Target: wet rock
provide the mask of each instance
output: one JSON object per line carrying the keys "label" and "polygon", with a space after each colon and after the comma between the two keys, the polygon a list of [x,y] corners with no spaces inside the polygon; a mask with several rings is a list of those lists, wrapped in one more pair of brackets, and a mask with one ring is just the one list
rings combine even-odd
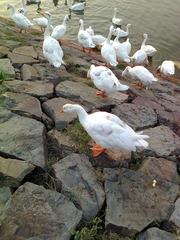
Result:
{"label": "wet rock", "polygon": [[80,223],[82,212],[76,208],[73,203],[67,200],[64,195],[55,191],[49,190],[37,185],[28,182],[23,185],[19,187],[13,195],[4,213],[4,219],[1,226],[1,239],[13,239],[17,240],[20,239],[24,240],[28,239],[32,237],[36,239],[36,238],[52,240],[70,240],[70,232]]}
{"label": "wet rock", "polygon": [[3,70],[4,73],[8,75],[8,77],[10,77],[14,78],[15,76],[15,72],[13,67],[9,59],[7,58],[3,59],[0,59],[0,69]]}
{"label": "wet rock", "polygon": [[70,123],[76,119],[77,117],[76,113],[65,113],[61,112],[62,108],[64,104],[69,103],[73,104],[76,102],[73,102],[67,99],[59,97],[60,98],[55,98],[47,101],[42,104],[43,111],[55,122],[55,125],[56,129],[60,130],[64,128]]}
{"label": "wet rock", "polygon": [[9,48],[4,46],[0,46],[0,58],[6,57],[9,51]]}
{"label": "wet rock", "polygon": [[33,46],[24,46],[16,48],[11,52],[18,54],[30,57],[37,59],[38,56],[36,51],[34,50]]}
{"label": "wet rock", "polygon": [[148,140],[149,144],[148,148],[143,151],[147,154],[147,155],[160,157],[164,157],[170,159],[170,156],[175,156],[180,154],[180,138],[171,130],[167,127],[162,125],[154,128],[150,128],[146,130],[144,130],[144,134],[150,135],[148,136],[150,137]]}
{"label": "wet rock", "polygon": [[158,158],[150,157],[146,159],[145,159],[142,164],[139,170],[139,171],[152,178],[157,180],[158,179],[173,182],[179,184],[179,176],[178,176],[176,163],[163,158]]}
{"label": "wet rock", "polygon": [[[0,124],[0,152],[9,157],[21,159],[28,161],[37,166],[44,167],[46,158],[45,137],[44,139],[45,130],[44,125],[36,120],[20,116],[14,114],[9,116],[9,118],[4,121]],[[5,115],[7,117],[7,110]]]}
{"label": "wet rock", "polygon": [[175,207],[173,212],[171,216],[170,217],[169,221],[173,222],[179,229],[180,227],[180,197],[176,200],[175,205]]}
{"label": "wet rock", "polygon": [[24,64],[21,68],[21,74],[22,80],[26,81],[27,80],[35,80],[39,79],[39,77],[38,73],[34,67],[30,65],[26,64]]}
{"label": "wet rock", "polygon": [[154,227],[155,228],[151,228],[140,234],[137,238],[137,240],[178,240],[179,238],[179,237],[175,235],[165,231],[159,229]]}
{"label": "wet rock", "polygon": [[88,158],[84,155],[72,154],[62,159],[57,163],[52,166],[55,172],[57,179],[61,182],[62,186],[62,192],[68,195],[79,208],[82,209],[83,215],[83,220],[89,221],[93,219],[101,209],[104,202],[105,196],[104,192],[101,186],[97,180],[97,177],[90,163]]}
{"label": "wet rock", "polygon": [[31,64],[40,62],[38,60],[31,57],[32,56],[27,56],[20,54],[13,53],[9,52],[8,55],[8,57],[11,61],[14,67],[20,67],[24,64]]}
{"label": "wet rock", "polygon": [[17,114],[41,120],[42,114],[41,105],[38,99],[27,94],[16,93],[6,92],[6,93],[0,96],[0,105],[6,108],[7,109],[11,110]]}
{"label": "wet rock", "polygon": [[168,219],[173,207],[174,202],[177,197],[179,193],[179,185],[165,181],[161,182],[155,187],[152,186],[152,178],[141,173],[127,169],[109,169],[104,169],[106,181],[105,184],[105,188],[107,204],[105,220],[106,224],[106,229],[110,231],[114,231],[126,236],[134,236],[136,233],[141,231],[154,221],[160,222]]}
{"label": "wet rock", "polygon": [[119,105],[115,107],[112,111],[113,115],[114,114],[121,118],[120,119],[124,121],[129,125],[135,130],[138,130],[143,129],[148,127],[153,126],[157,124],[157,116],[153,109],[152,108],[140,105],[131,104],[127,103],[123,103],[122,105]]}
{"label": "wet rock", "polygon": [[5,159],[7,158],[0,157],[0,170],[1,180],[0,185],[3,186],[17,187],[25,176],[31,172],[35,167],[31,164],[27,162],[15,159],[9,159],[11,158]]}
{"label": "wet rock", "polygon": [[28,81],[23,81],[16,80],[12,81],[8,81],[6,85],[11,90],[9,91],[20,93],[26,93],[33,96],[38,97],[52,97],[53,95],[53,84],[49,83],[50,82],[34,81],[36,82]]}

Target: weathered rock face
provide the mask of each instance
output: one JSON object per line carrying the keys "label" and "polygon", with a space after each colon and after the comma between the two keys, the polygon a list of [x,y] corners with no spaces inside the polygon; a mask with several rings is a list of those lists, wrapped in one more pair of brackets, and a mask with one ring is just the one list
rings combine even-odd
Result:
{"label": "weathered rock face", "polygon": [[73,102],[67,99],[58,97],[60,98],[55,98],[43,103],[42,107],[45,113],[54,120],[56,129],[60,130],[66,127],[66,126],[77,118],[77,114],[75,113],[65,113],[61,112],[63,105],[67,103],[73,104],[76,102]]}
{"label": "weathered rock face", "polygon": [[179,238],[179,237],[175,235],[159,229],[157,228],[151,228],[147,230],[144,233],[140,234],[137,238],[137,240],[178,240]]}
{"label": "weathered rock face", "polygon": [[[44,167],[46,158],[45,143],[44,136],[45,132],[44,125],[36,120],[24,117],[19,116],[15,114],[8,116],[10,118],[0,124],[0,152],[8,156],[11,156],[28,161],[38,166]],[[5,115],[7,116],[7,111]]]}
{"label": "weathered rock face", "polygon": [[20,54],[9,52],[8,55],[8,57],[11,61],[14,67],[20,67],[24,64],[31,64],[40,62],[38,60],[33,58],[30,56],[28,56]]}
{"label": "weathered rock face", "polygon": [[179,184],[179,176],[178,176],[176,163],[165,159],[163,158],[158,158],[150,157],[146,159],[145,159],[142,165],[139,170],[139,171],[152,178],[157,180],[158,179],[173,182]]}
{"label": "weathered rock face", "polygon": [[53,84],[47,82],[37,81],[33,82],[29,81],[25,81],[13,80],[15,81],[10,81],[6,83],[7,87],[13,92],[20,93],[26,93],[33,96],[38,97],[52,97],[53,95]]}
{"label": "weathered rock face", "polygon": [[67,200],[65,196],[55,191],[49,190],[37,185],[28,182],[23,185],[18,188],[18,189],[13,195],[3,214],[3,219],[1,227],[1,234],[0,239],[12,239],[16,240],[37,239],[35,238],[54,240],[69,240],[70,231],[76,227],[79,223],[82,215],[81,211],[76,208],[73,203]]}
{"label": "weathered rock face", "polygon": [[35,118],[41,121],[42,115],[41,105],[38,99],[27,94],[16,93],[6,92],[6,93],[0,96],[0,105],[6,108],[7,109],[11,110],[16,113],[25,116]]}
{"label": "weathered rock face", "polygon": [[15,72],[13,67],[9,59],[7,58],[5,59],[0,59],[0,69],[4,71],[5,73],[6,74],[10,77],[14,78],[15,76]]}
{"label": "weathered rock face", "polygon": [[37,59],[38,56],[36,51],[34,50],[33,46],[24,46],[16,48],[11,52],[18,54],[31,57]]}
{"label": "weathered rock face", "polygon": [[112,111],[112,113],[118,116],[135,130],[139,130],[145,128],[153,126],[157,124],[157,116],[153,109],[152,108],[134,104],[124,103],[124,104],[116,106]]}
{"label": "weathered rock face", "polygon": [[104,202],[105,195],[103,190],[100,184],[98,183],[97,178],[90,163],[88,159],[85,155],[72,154],[62,159],[57,163],[53,165],[56,177],[61,182],[62,186],[62,192],[70,197],[74,203],[78,205],[81,210],[82,208],[83,215],[83,219],[89,221],[93,219],[101,209]]}
{"label": "weathered rock face", "polygon": [[175,133],[171,131],[168,127],[162,125],[154,128],[149,128],[151,129],[144,130],[144,134],[149,135],[150,138],[148,139],[149,145],[145,152],[146,153],[151,156],[155,156],[169,158],[170,156],[177,155],[177,157],[180,153],[180,139]]}
{"label": "weathered rock face", "polygon": [[2,213],[4,209],[7,202],[11,196],[11,192],[9,187],[0,187],[0,226],[1,224]]}
{"label": "weathered rock face", "polygon": [[37,79],[36,80],[40,78],[38,73],[36,69],[32,66],[27,64],[24,64],[21,68],[21,74],[22,80],[26,81],[29,80],[33,80]]}
{"label": "weathered rock face", "polygon": [[9,48],[4,46],[0,46],[0,58],[6,57],[9,51]]}
{"label": "weathered rock face", "polygon": [[175,224],[176,226],[180,228],[180,197],[176,200],[175,205],[175,207],[173,212],[169,220]]}
{"label": "weathered rock face", "polygon": [[27,162],[15,159],[6,159],[2,157],[0,157],[0,171],[1,179],[0,186],[4,186],[17,187],[24,177],[32,171],[35,167],[31,164]]}
{"label": "weathered rock face", "polygon": [[168,182],[164,181],[163,183],[161,182],[154,188],[152,185],[152,178],[149,177],[141,173],[127,169],[105,169],[105,178],[106,176],[105,189],[107,202],[106,215],[105,219],[106,223],[106,228],[109,230],[119,232],[124,235],[132,236],[138,232],[142,231],[147,226],[154,221],[160,221],[168,219],[173,207],[174,202],[177,197],[179,193],[179,186],[175,184]]}

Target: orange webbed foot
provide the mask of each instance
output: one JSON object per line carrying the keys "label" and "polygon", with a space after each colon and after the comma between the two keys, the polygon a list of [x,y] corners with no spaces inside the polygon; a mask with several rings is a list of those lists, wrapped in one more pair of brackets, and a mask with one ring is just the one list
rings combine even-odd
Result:
{"label": "orange webbed foot", "polygon": [[108,97],[105,91],[97,91],[96,94],[98,96],[100,96],[104,99]]}
{"label": "orange webbed foot", "polygon": [[89,148],[93,151],[92,152],[93,157],[97,157],[102,154],[102,153],[106,151],[106,149],[102,147],[98,144],[96,144],[91,148]]}

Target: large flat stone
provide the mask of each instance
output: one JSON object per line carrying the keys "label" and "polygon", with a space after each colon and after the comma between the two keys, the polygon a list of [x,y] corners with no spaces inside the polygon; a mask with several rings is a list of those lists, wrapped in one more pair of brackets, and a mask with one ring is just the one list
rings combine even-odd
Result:
{"label": "large flat stone", "polygon": [[170,217],[169,221],[173,222],[179,229],[180,227],[180,196],[176,201],[175,203],[174,210],[171,216]]}
{"label": "large flat stone", "polygon": [[140,234],[137,238],[137,240],[179,240],[179,237],[175,235],[165,231],[159,229],[154,227],[155,228],[150,228],[144,232]]}
{"label": "large flat stone", "polygon": [[26,81],[29,80],[36,80],[40,78],[38,73],[36,69],[32,66],[27,64],[24,64],[21,68],[21,76],[22,80]]}
{"label": "large flat stone", "polygon": [[18,54],[10,52],[8,53],[8,57],[11,61],[14,67],[19,67],[23,65],[24,64],[31,64],[40,62],[38,60],[31,57],[32,56],[27,56],[20,54]]}
{"label": "large flat stone", "polygon": [[62,193],[66,194],[72,199],[74,203],[78,205],[81,210],[82,208],[83,216],[83,220],[89,221],[93,219],[101,209],[104,202],[105,196],[102,186],[99,183],[96,175],[91,164],[90,163],[88,158],[84,155],[72,154],[62,159],[57,163],[52,166],[55,172],[56,178],[61,182],[62,186]]}
{"label": "large flat stone", "polygon": [[44,135],[45,133],[45,128],[43,124],[33,119],[28,118],[20,116],[13,114],[8,117],[10,118],[0,124],[0,152],[10,157],[21,159],[28,161],[37,166],[44,167],[45,165],[46,156],[45,139]]}
{"label": "large flat stone", "polygon": [[148,140],[149,144],[148,148],[144,150],[145,153],[151,156],[165,157],[166,158],[170,159],[170,156],[178,156],[180,153],[180,138],[171,130],[167,127],[162,125],[154,128],[150,128],[146,130],[144,130],[144,134],[150,135],[148,136],[150,137]]}
{"label": "large flat stone", "polygon": [[1,229],[1,239],[19,239],[24,240],[33,238],[31,239],[66,240],[70,240],[70,232],[79,224],[82,215],[81,211],[76,208],[73,203],[66,199],[66,197],[60,193],[56,192],[57,191],[48,190],[40,186],[28,182],[23,185],[19,187],[13,195],[4,213],[4,218],[2,222]]}
{"label": "large flat stone", "polygon": [[0,46],[0,58],[6,57],[9,51],[9,48],[4,46]]}
{"label": "large flat stone", "polygon": [[42,105],[43,110],[48,116],[54,120],[56,129],[60,130],[66,127],[66,126],[77,118],[77,114],[75,113],[65,113],[61,112],[62,108],[64,104],[69,103],[73,104],[76,102],[73,102],[67,99],[59,97],[60,98],[57,98],[51,99],[46,102],[45,101]]}
{"label": "large flat stone", "polygon": [[37,59],[38,56],[36,51],[34,50],[33,46],[24,46],[16,48],[11,52],[18,54],[31,57]]}
{"label": "large flat stone", "polygon": [[27,94],[19,93],[6,92],[6,93],[0,96],[0,106],[2,106],[6,108],[7,109],[11,110],[16,113],[25,116],[35,118],[39,120],[42,118],[42,113],[40,101],[38,99]]}
{"label": "large flat stone", "polygon": [[135,130],[138,130],[153,126],[156,124],[157,124],[157,116],[153,109],[152,108],[140,105],[131,104],[127,103],[123,103],[122,105],[119,105],[115,107],[112,111],[112,113],[116,115],[121,119],[127,123],[129,125]]}
{"label": "large flat stone", "polygon": [[11,90],[9,91],[20,93],[26,93],[33,96],[38,97],[52,97],[53,95],[53,84],[52,84],[48,82],[36,81],[35,82],[29,81],[25,81],[16,80],[12,81],[8,81],[6,85]]}
{"label": "large flat stone", "polygon": [[124,235],[129,236],[133,236],[137,233],[141,231],[145,228],[150,224],[156,221],[160,222],[168,219],[173,207],[175,199],[176,199],[179,193],[179,185],[165,181],[161,182],[155,187],[152,186],[152,178],[141,173],[127,169],[104,169],[106,179],[105,184],[106,200],[107,204],[105,220],[106,224],[106,228],[111,231],[115,231]]}
{"label": "large flat stone", "polygon": [[0,69],[4,71],[4,73],[8,75],[10,77],[14,78],[15,76],[15,72],[13,67],[9,59],[7,58],[3,59],[0,59]]}

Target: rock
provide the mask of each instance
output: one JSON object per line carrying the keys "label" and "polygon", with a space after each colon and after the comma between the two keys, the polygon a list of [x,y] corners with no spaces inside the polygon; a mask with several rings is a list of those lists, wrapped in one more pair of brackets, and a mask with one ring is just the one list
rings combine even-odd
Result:
{"label": "rock", "polygon": [[119,105],[115,107],[112,111],[112,113],[116,115],[122,120],[132,127],[134,130],[138,130],[146,128],[154,125],[157,124],[157,116],[153,109],[152,108],[140,105],[131,104],[127,103],[123,103],[122,105]]}
{"label": "rock", "polygon": [[1,239],[19,239],[23,240],[30,239],[35,239],[62,240],[70,240],[70,232],[79,224],[82,215],[81,211],[76,208],[73,203],[66,199],[64,195],[55,191],[45,189],[44,187],[40,186],[27,182],[25,184],[19,187],[13,195],[4,213],[4,219],[1,226]]}
{"label": "rock", "polygon": [[9,51],[9,48],[4,46],[0,46],[0,58],[6,57]]}
{"label": "rock", "polygon": [[0,226],[1,224],[1,216],[7,201],[8,201],[11,196],[11,192],[9,187],[0,187]]}
{"label": "rock", "polygon": [[155,187],[152,186],[152,178],[141,173],[127,169],[109,169],[104,169],[106,179],[105,183],[106,201],[107,204],[105,220],[106,229],[110,231],[114,231],[123,235],[128,236],[133,236],[137,233],[141,231],[155,221],[161,222],[168,219],[173,207],[174,202],[177,197],[179,193],[179,185],[165,181],[161,182]]}
{"label": "rock", "polygon": [[44,113],[42,115],[42,121],[46,127],[46,128],[49,132],[54,126],[54,124],[53,120]]}
{"label": "rock", "polygon": [[78,102],[89,108],[95,107],[98,108],[105,108],[113,105],[116,103],[114,103],[109,99],[102,100],[101,98],[96,96],[96,89],[90,87],[83,83],[78,82],[66,81],[65,81],[58,84],[55,90],[56,91],[56,95],[62,97],[70,99]]}
{"label": "rock", "polygon": [[28,161],[37,166],[44,167],[47,154],[45,146],[45,139],[44,135],[45,133],[45,129],[43,124],[33,119],[28,118],[19,116],[15,114],[8,116],[10,118],[0,124],[0,152],[7,156],[7,157],[11,157],[21,159]]}
{"label": "rock", "polygon": [[98,183],[96,174],[94,172],[93,168],[90,163],[87,156],[83,155],[75,154],[74,153],[62,159],[57,163],[53,165],[53,170],[54,168],[56,178],[59,180],[62,185],[62,193],[67,194],[80,209],[82,209],[83,214],[83,218],[85,221],[89,221],[93,219],[101,209],[104,202],[105,196],[102,186]]}
{"label": "rock", "polygon": [[176,200],[175,205],[175,207],[173,212],[171,216],[170,217],[169,221],[173,222],[179,229],[180,227],[180,197]]}
{"label": "rock", "polygon": [[7,109],[11,110],[16,113],[20,115],[21,115],[37,119],[37,120],[41,120],[42,116],[41,104],[40,103],[38,99],[27,94],[16,93],[6,92],[6,93],[0,96],[0,105],[6,108]]}
{"label": "rock", "polygon": [[137,96],[132,102],[133,104],[138,105],[142,105],[148,107],[150,107],[152,109],[161,111],[161,110],[163,111],[164,110],[163,105],[162,107],[160,103],[158,103],[158,99],[150,98],[142,96]]}
{"label": "rock", "polygon": [[152,178],[150,179],[154,179],[159,180],[157,179],[173,182],[179,184],[179,176],[178,176],[176,163],[163,158],[159,158],[149,157],[148,158],[144,160],[139,170],[141,172],[150,177]]}
{"label": "rock", "polygon": [[175,235],[165,231],[161,230],[157,228],[153,227],[154,228],[150,228],[144,232],[140,234],[137,238],[137,240],[178,240],[179,238],[179,237]]}
{"label": "rock", "polygon": [[62,108],[64,104],[69,103],[73,104],[76,102],[73,102],[67,99],[59,97],[60,98],[54,98],[47,101],[42,104],[43,111],[55,122],[55,125],[56,129],[60,130],[66,127],[66,126],[77,118],[77,114],[75,113],[65,113],[61,112]]}
{"label": "rock", "polygon": [[13,116],[14,116],[14,114],[8,110],[0,106],[0,124],[5,122]]}
{"label": "rock", "polygon": [[27,162],[15,159],[9,159],[11,158],[6,159],[2,157],[0,157],[0,170],[1,180],[0,185],[3,186],[13,187],[17,187],[26,175],[30,173],[35,167],[31,164]]}
{"label": "rock", "polygon": [[148,140],[149,144],[148,148],[144,150],[145,154],[152,156],[162,157],[170,159],[170,156],[175,156],[180,154],[180,138],[173,132],[167,127],[162,125],[154,128],[150,128],[146,130],[144,130],[144,134],[149,135],[150,138]]}
{"label": "rock", "polygon": [[13,53],[9,52],[8,55],[8,57],[11,61],[14,67],[20,67],[24,64],[31,64],[40,62],[38,60],[31,57],[32,56],[27,56],[20,54]]}
{"label": "rock", "polygon": [[3,59],[0,59],[0,68],[4,73],[8,75],[8,77],[10,77],[14,78],[15,76],[15,72],[13,67],[9,59],[7,58]]}
{"label": "rock", "polygon": [[21,68],[21,74],[22,80],[26,81],[29,80],[35,80],[39,79],[39,77],[38,73],[34,67],[30,65],[24,64]]}
{"label": "rock", "polygon": [[13,81],[8,81],[6,85],[7,85],[8,89],[13,92],[22,93],[26,93],[33,96],[38,97],[52,97],[53,95],[53,84],[49,83],[50,82],[34,81],[36,82],[28,81],[23,81],[15,80]]}
{"label": "rock", "polygon": [[18,54],[30,57],[37,59],[38,56],[36,51],[34,50],[33,46],[24,46],[16,48],[11,52]]}

